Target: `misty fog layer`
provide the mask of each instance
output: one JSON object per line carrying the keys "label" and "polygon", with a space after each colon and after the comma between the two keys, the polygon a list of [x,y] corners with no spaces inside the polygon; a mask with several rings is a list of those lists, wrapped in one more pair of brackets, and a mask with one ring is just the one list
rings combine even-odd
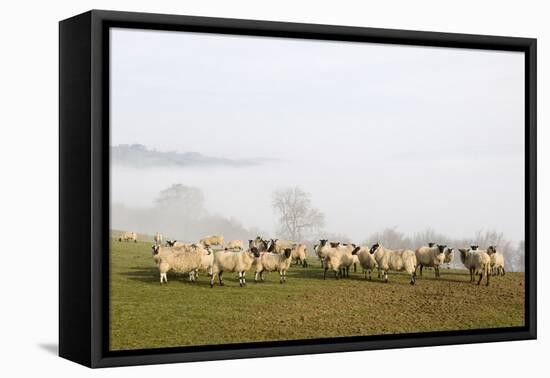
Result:
{"label": "misty fog layer", "polygon": [[231,224],[231,237],[248,238],[253,230],[275,235],[277,218],[271,203],[274,190],[296,186],[309,194],[313,205],[325,214],[325,235],[339,235],[360,242],[389,227],[410,234],[429,228],[455,239],[468,238],[479,230],[495,230],[516,243],[524,239],[524,57],[522,53],[374,44],[210,35],[206,34],[115,29],[111,31],[111,146],[139,144],[168,156],[175,153],[206,157],[200,161],[255,161],[253,165],[210,164],[178,166],[145,162],[131,166],[113,160],[111,174],[112,228],[125,229],[148,224],[141,232],[179,233],[171,236],[186,238],[177,213],[165,216],[156,227],[136,214],[148,217],[160,192],[176,183],[200,189],[203,195],[205,212],[211,221],[202,223],[205,233],[224,232],[223,225]]}

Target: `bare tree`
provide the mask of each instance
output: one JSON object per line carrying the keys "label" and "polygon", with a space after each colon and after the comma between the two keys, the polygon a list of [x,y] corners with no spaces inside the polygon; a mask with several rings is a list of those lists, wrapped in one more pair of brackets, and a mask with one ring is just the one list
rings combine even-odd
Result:
{"label": "bare tree", "polygon": [[325,222],[323,213],[312,206],[310,195],[298,187],[276,190],[273,194],[272,206],[279,216],[278,235],[281,237],[296,241],[302,241],[305,236],[310,233],[323,227]]}

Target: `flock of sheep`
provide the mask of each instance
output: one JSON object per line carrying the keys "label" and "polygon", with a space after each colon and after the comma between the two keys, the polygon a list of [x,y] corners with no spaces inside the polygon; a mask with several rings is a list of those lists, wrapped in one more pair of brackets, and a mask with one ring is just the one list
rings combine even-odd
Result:
{"label": "flock of sheep", "polygon": [[[222,275],[225,271],[238,273],[240,286],[246,286],[246,273],[254,266],[254,282],[264,281],[263,272],[278,272],[281,284],[286,283],[286,274],[292,262],[307,267],[307,249],[305,244],[276,239],[264,239],[259,236],[249,241],[247,250],[241,240],[231,240],[224,247],[224,237],[219,235],[208,236],[196,243],[185,243],[174,240],[167,240],[163,246],[163,236],[158,232],[154,237],[152,252],[153,258],[160,272],[160,283],[167,283],[167,273],[171,271],[188,274],[191,282],[197,281],[199,270],[210,275],[210,287],[214,286],[215,277],[218,276],[219,286],[223,285]],[[324,280],[329,270],[333,271],[336,278],[349,276],[349,269],[353,265],[355,272],[358,264],[362,267],[365,279],[371,279],[372,270],[377,269],[379,278],[388,283],[388,271],[404,271],[410,275],[410,283],[415,284],[417,271],[419,267],[421,277],[423,268],[434,268],[435,278],[440,278],[440,267],[451,262],[453,258],[453,248],[433,243],[418,248],[414,251],[410,249],[389,249],[376,242],[371,246],[331,242],[324,239],[314,246],[314,250],[324,269]],[[494,275],[504,275],[504,257],[493,245],[481,251],[476,244],[467,248],[459,248],[461,262],[470,272],[470,282],[475,282],[475,276],[479,275],[478,286],[486,276],[486,285],[489,285],[489,276]],[[122,241],[137,241],[137,234],[133,232],[126,232],[117,240]]]}

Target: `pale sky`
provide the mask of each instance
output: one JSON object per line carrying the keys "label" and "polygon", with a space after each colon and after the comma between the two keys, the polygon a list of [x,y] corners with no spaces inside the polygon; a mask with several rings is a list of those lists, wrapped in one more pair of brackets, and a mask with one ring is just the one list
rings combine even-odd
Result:
{"label": "pale sky", "polygon": [[524,53],[326,41],[118,29],[111,30],[111,145],[138,143],[162,151],[195,151],[205,155],[235,159],[267,158],[276,160],[256,167],[238,168],[133,169],[112,167],[112,200],[132,206],[149,206],[159,191],[176,182],[202,188],[209,211],[240,220],[245,226],[274,230],[275,218],[271,210],[271,192],[279,187],[298,186],[310,193],[314,205],[326,214],[328,232],[346,234],[359,241],[388,226],[398,226],[401,231],[412,233],[429,227],[453,237],[469,236],[479,229],[496,229],[515,241],[524,238]]}

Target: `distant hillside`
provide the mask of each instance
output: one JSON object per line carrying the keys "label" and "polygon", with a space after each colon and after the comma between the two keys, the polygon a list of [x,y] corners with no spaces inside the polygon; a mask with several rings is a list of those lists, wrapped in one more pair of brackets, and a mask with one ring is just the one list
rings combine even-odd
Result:
{"label": "distant hillside", "polygon": [[267,162],[269,159],[254,158],[252,159],[231,159],[206,156],[196,152],[163,152],[149,149],[145,146],[140,144],[124,144],[111,147],[111,158],[113,164],[134,167],[155,167],[162,166],[171,167],[178,166],[182,167],[191,166],[218,166],[239,167],[257,165]]}

